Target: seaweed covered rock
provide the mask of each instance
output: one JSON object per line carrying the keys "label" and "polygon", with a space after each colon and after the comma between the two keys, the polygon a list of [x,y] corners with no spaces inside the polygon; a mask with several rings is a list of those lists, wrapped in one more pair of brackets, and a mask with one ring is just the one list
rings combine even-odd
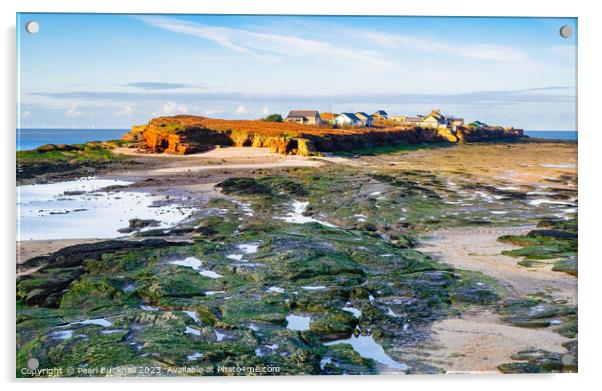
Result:
{"label": "seaweed covered rock", "polygon": [[37,270],[29,274],[17,278],[17,299],[29,305],[37,305],[49,307],[58,307],[64,294],[68,291],[70,285],[86,272],[86,265],[100,259],[104,254],[121,251],[127,251],[137,249],[145,249],[162,248],[181,245],[181,242],[170,242],[158,239],[148,239],[141,241],[128,241],[112,240],[66,247],[47,256],[35,257],[19,265],[18,270],[25,271],[30,268],[36,268]]}
{"label": "seaweed covered rock", "polygon": [[508,363],[500,365],[498,369],[503,373],[570,373],[577,372],[578,367],[577,354],[577,344],[575,340],[564,344],[568,349],[567,353],[550,352],[545,350],[537,349],[531,349],[518,352],[511,357],[515,362]]}
{"label": "seaweed covered rock", "polygon": [[498,240],[507,243],[522,247],[519,249],[503,251],[504,256],[525,257],[519,264],[528,267],[534,265],[536,260],[544,260],[548,259],[555,260],[552,270],[567,273],[577,277],[578,271],[577,251],[578,247],[577,219],[571,219],[567,220],[543,220],[538,223],[537,229],[531,231],[525,235],[516,236],[512,235],[501,236]]}

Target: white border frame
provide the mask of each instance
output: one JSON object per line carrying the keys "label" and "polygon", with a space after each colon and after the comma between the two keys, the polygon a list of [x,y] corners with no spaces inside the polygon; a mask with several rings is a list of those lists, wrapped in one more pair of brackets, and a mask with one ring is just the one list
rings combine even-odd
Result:
{"label": "white border frame", "polygon": [[[385,389],[415,387],[426,389],[499,390],[520,386],[563,390],[580,388],[596,381],[601,351],[599,329],[601,322],[599,292],[602,259],[596,241],[600,227],[600,202],[595,192],[601,190],[600,180],[602,133],[600,126],[600,62],[601,14],[595,1],[566,1],[550,0],[543,2],[519,0],[480,1],[468,0],[424,0],[418,1],[380,0],[223,0],[219,2],[202,0],[121,0],[117,2],[94,0],[18,0],[4,1],[0,3],[3,27],[2,96],[2,176],[3,191],[2,214],[5,218],[1,236],[3,253],[2,261],[5,283],[2,292],[4,300],[4,315],[1,322],[3,349],[0,360],[3,381],[11,388],[23,389],[36,388],[68,390],[85,388],[93,390],[124,385],[115,383],[125,381],[125,387],[140,383],[151,389],[162,389],[167,386],[229,389],[240,388],[247,390],[275,388],[293,390],[320,385],[356,389],[364,389],[372,385]],[[579,374],[553,375],[458,375],[432,376],[286,377],[275,379],[240,378],[168,379],[100,379],[71,381],[62,379],[39,381],[15,380],[15,310],[14,225],[15,220],[14,163],[16,90],[15,31],[15,12],[191,13],[252,14],[402,15],[578,17],[579,41],[578,83],[579,109],[578,116],[579,130],[580,228],[579,232],[581,269],[579,280],[579,322],[581,331],[579,353]]]}

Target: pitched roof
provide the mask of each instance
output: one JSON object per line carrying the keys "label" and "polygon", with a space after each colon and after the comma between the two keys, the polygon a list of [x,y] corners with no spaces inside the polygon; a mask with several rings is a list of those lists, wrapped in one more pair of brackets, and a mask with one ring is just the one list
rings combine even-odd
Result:
{"label": "pitched roof", "polygon": [[354,114],[352,113],[342,113],[339,115],[343,115],[346,116],[353,121],[360,122],[362,121]]}
{"label": "pitched roof", "polygon": [[288,115],[287,118],[294,117],[310,117],[319,116],[319,112],[315,110],[291,110]]}
{"label": "pitched roof", "polygon": [[387,112],[383,110],[377,110],[374,114],[374,115],[383,116],[388,116]]}
{"label": "pitched roof", "polygon": [[430,117],[434,118],[439,121],[444,120],[445,120],[445,116],[442,114],[441,114],[439,110],[432,110],[425,118],[425,119]]}
{"label": "pitched roof", "polygon": [[355,113],[355,116],[361,119],[368,120],[366,119],[371,119],[372,116],[369,115],[364,112],[359,112]]}

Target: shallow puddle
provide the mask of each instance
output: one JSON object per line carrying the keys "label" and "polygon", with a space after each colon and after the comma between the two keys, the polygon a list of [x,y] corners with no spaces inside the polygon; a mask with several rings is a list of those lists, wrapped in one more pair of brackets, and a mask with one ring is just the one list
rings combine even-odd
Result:
{"label": "shallow puddle", "polygon": [[286,317],[287,323],[287,329],[294,330],[302,331],[309,330],[310,326],[311,318],[307,316],[293,315],[289,315]]}
{"label": "shallow puddle", "polygon": [[328,288],[325,286],[302,286],[301,288],[305,290],[310,290],[308,291],[317,290],[325,290]]}
{"label": "shallow puddle", "polygon": [[201,334],[199,330],[192,328],[188,326],[186,326],[186,328],[184,332],[187,334],[195,335],[196,336],[200,336],[200,334]]}
{"label": "shallow puddle", "polygon": [[199,319],[196,312],[194,311],[183,311],[183,312],[196,322],[199,323]]}
{"label": "shallow puddle", "polygon": [[60,331],[55,331],[48,334],[49,337],[53,339],[64,340],[72,338],[73,334],[73,330],[62,330]]}
{"label": "shallow puddle", "polygon": [[362,314],[361,310],[351,307],[342,307],[343,311],[349,312],[353,314],[355,318],[360,318]]}
{"label": "shallow puddle", "polygon": [[96,325],[104,327],[108,327],[112,326],[112,322],[109,321],[103,318],[99,318],[95,319],[87,319],[82,321],[74,322],[73,322],[68,325],[79,325],[77,324],[84,325]]}
{"label": "shallow puddle", "polygon": [[243,253],[248,254],[252,254],[257,253],[259,245],[257,244],[240,244],[238,247]]}
{"label": "shallow puddle", "polygon": [[176,265],[191,268],[196,271],[200,274],[206,277],[210,278],[215,279],[223,277],[223,276],[215,272],[208,270],[202,268],[202,261],[195,257],[188,257],[183,259],[171,261],[170,263]]}
{"label": "shallow puddle", "polygon": [[189,361],[193,361],[199,359],[203,357],[203,353],[197,352],[196,352],[192,354],[187,356],[187,360]]}
{"label": "shallow puddle", "polygon": [[17,186],[17,200],[18,240],[82,239],[87,238],[112,238],[125,236],[117,230],[127,227],[131,218],[159,220],[159,225],[152,228],[167,228],[176,224],[188,216],[193,210],[172,204],[155,207],[154,203],[165,198],[146,193],[129,191],[109,192],[97,191],[108,186],[123,186],[133,183],[124,181],[90,178],[84,178],[76,180],[56,183]]}
{"label": "shallow puddle", "polygon": [[330,227],[337,227],[330,223],[315,219],[309,216],[305,216],[304,214],[310,202],[304,202],[295,200],[292,205],[293,211],[288,213],[285,217],[276,217],[290,223],[302,224],[307,223],[316,222],[325,226]]}
{"label": "shallow puddle", "polygon": [[334,341],[323,344],[329,346],[340,344],[350,344],[353,348],[361,357],[371,359],[392,369],[407,370],[407,365],[397,362],[387,355],[382,346],[375,341],[372,336],[364,336],[360,335],[356,337],[352,335],[351,337],[347,339]]}

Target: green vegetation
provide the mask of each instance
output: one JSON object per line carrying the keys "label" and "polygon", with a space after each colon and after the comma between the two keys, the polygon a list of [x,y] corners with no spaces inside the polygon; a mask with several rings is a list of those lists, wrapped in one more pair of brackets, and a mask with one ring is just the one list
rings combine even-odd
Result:
{"label": "green vegetation", "polygon": [[521,351],[511,357],[515,362],[503,364],[498,367],[502,373],[553,373],[562,372],[567,373],[577,372],[578,363],[577,354],[577,341],[570,341],[562,344],[569,352],[564,354],[552,352],[539,349],[532,349]]}
{"label": "green vegetation", "polygon": [[515,257],[524,257],[525,259],[518,264],[528,267],[534,266],[540,263],[536,260],[546,260],[550,259],[555,260],[553,270],[570,274],[576,276],[578,272],[577,253],[577,218],[567,220],[546,220],[542,221],[538,224],[537,229],[530,232],[526,235],[518,236],[502,236],[497,240],[523,247],[515,250],[504,251],[503,254]]}
{"label": "green vegetation", "polygon": [[278,114],[271,114],[262,119],[264,120],[262,121],[271,122],[283,122],[283,118],[282,115]]}
{"label": "green vegetation", "polygon": [[[376,373],[376,362],[359,356],[349,345],[324,346],[323,342],[348,338],[354,331],[368,333],[385,346],[394,346],[407,323],[423,328],[435,319],[455,313],[466,305],[490,305],[499,301],[496,284],[483,275],[465,272],[457,273],[405,245],[401,246],[369,231],[324,226],[318,223],[294,224],[272,218],[274,211],[287,206],[292,196],[314,199],[313,191],[336,191],[336,181],[315,173],[311,179],[297,171],[290,175],[231,179],[220,184],[225,193],[242,197],[238,204],[224,199],[214,199],[208,206],[225,210],[224,215],[199,217],[194,223],[195,242],[174,244],[157,240],[144,243],[141,248],[118,247],[119,241],[102,242],[68,250],[34,261],[39,265],[48,265],[18,281],[19,366],[32,356],[39,359],[42,367],[77,366],[119,366],[128,364],[167,367],[189,364],[192,356],[195,364],[214,368],[225,365],[279,366],[283,374],[354,373]],[[308,331],[289,330],[286,318],[290,313],[311,318]],[[217,278],[201,274],[196,269],[171,263],[190,258],[199,260],[203,269],[217,274]],[[257,252],[244,253],[239,245],[256,244]],[[254,213],[248,217],[239,203],[247,203]],[[362,312],[359,318],[344,309],[349,306]],[[101,320],[86,324],[89,319]],[[393,359],[402,360],[392,352]]]}
{"label": "green vegetation", "polygon": [[19,182],[36,178],[44,178],[48,180],[62,179],[61,180],[89,175],[115,168],[124,168],[136,164],[112,151],[115,147],[126,145],[126,141],[117,140],[104,142],[92,142],[70,145],[60,144],[56,145],[52,144],[45,145],[33,150],[21,151],[16,151],[17,171],[17,178]]}
{"label": "green vegetation", "polygon": [[111,149],[124,143],[124,142],[117,140],[103,143],[93,142],[82,144],[65,145],[63,144],[56,145],[50,144],[39,147],[33,150],[19,151],[16,152],[17,161],[21,163],[51,161],[62,161],[66,162],[73,161],[93,161],[111,160],[120,158],[111,152]]}

